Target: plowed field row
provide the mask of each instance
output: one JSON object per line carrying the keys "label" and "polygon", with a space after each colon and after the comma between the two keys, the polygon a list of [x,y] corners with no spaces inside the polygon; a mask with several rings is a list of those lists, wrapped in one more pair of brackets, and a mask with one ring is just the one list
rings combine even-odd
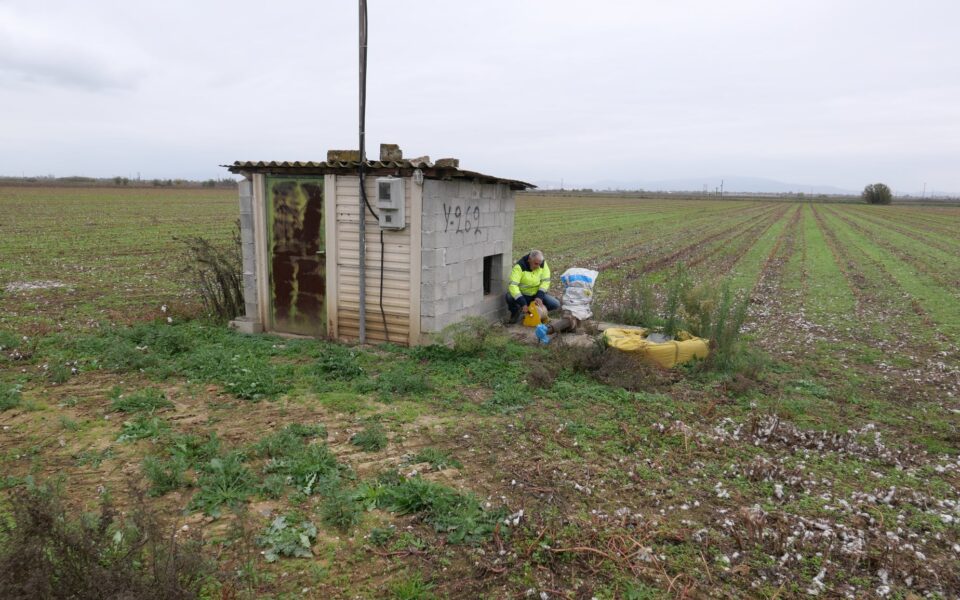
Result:
{"label": "plowed field row", "polygon": [[[516,253],[520,254],[532,246],[549,248],[555,264],[560,264],[566,260],[588,255],[592,264],[579,266],[595,266],[613,262],[630,262],[643,255],[673,247],[691,239],[701,239],[721,230],[737,227],[738,219],[748,219],[767,208],[747,205],[732,208],[726,205],[722,211],[714,208],[684,214],[666,213],[652,206],[648,212],[642,212],[631,206],[629,210],[616,207],[608,208],[608,212],[600,212],[600,208],[590,211],[590,218],[578,219],[571,217],[554,224],[544,218],[541,210],[518,213],[517,242]],[[623,258],[632,254],[634,258]]]}
{"label": "plowed field row", "polygon": [[848,215],[898,233],[932,249],[955,254],[960,252],[960,240],[955,240],[945,236],[940,236],[913,226],[908,225],[888,217],[892,215],[880,215],[859,211],[847,210]]}
{"label": "plowed field row", "polygon": [[[942,236],[956,240],[960,240],[960,234],[955,225],[960,216],[960,210],[954,207],[950,208],[936,207],[905,207],[893,206],[891,207],[871,207],[876,214],[881,215],[894,221],[904,223],[916,228],[920,231]],[[863,210],[867,207],[858,207],[854,210]]]}
{"label": "plowed field row", "polygon": [[944,261],[944,253],[940,251],[932,251],[927,247],[915,243],[912,239],[888,228],[878,227],[872,223],[859,220],[849,215],[836,212],[837,216],[853,229],[867,238],[874,244],[914,269],[917,274],[932,281],[935,287],[954,295],[958,302],[960,299],[960,265],[952,265]]}
{"label": "plowed field row", "polygon": [[[645,367],[612,349],[574,347],[566,335],[543,346],[524,328],[481,327],[454,336],[454,346],[347,345],[321,340],[239,334],[185,314],[199,302],[181,276],[179,235],[227,240],[236,218],[236,193],[174,190],[0,190],[0,503],[44,482],[58,481],[71,513],[91,512],[106,493],[129,515],[136,488],[177,539],[188,534],[215,567],[205,598],[660,598],[958,597],[960,537],[960,309],[957,288],[960,213],[957,209],[744,201],[518,196],[512,261],[534,246],[545,252],[556,276],[569,266],[599,266],[598,300],[629,299],[631,286],[642,281],[661,301],[679,264],[696,285],[731,285],[750,301],[742,337],[723,358],[669,370]],[[280,516],[317,536],[299,535],[299,557],[267,560]],[[17,290],[22,282],[63,285]],[[140,321],[136,328],[106,326]]]}
{"label": "plowed field row", "polygon": [[[957,284],[960,266],[949,227],[950,209],[867,207],[855,205],[790,205],[778,203],[697,203],[697,217],[684,202],[677,202],[672,218],[663,203],[625,199],[619,204],[608,199],[589,210],[589,235],[580,235],[582,224],[575,219],[568,221],[568,236],[552,248],[549,237],[542,245],[557,273],[570,266],[586,266],[601,270],[598,298],[620,297],[630,282],[644,275],[665,283],[676,264],[683,263],[696,281],[729,281],[752,295],[751,328],[767,348],[792,346],[788,354],[809,354],[818,348],[841,353],[829,359],[810,357],[842,369],[849,359],[846,353],[863,354],[864,344],[895,356],[896,365],[883,362],[884,376],[942,382],[948,389],[960,385],[960,376],[952,366],[945,376],[936,364],[946,354],[955,358],[960,319]],[[518,222],[543,215],[545,202],[541,199],[534,211],[522,199],[518,205]],[[515,238],[518,249],[539,244],[530,228]],[[940,226],[925,236],[923,229],[927,222]],[[596,229],[601,223],[609,224],[611,232]],[[632,228],[630,238],[622,233]]]}

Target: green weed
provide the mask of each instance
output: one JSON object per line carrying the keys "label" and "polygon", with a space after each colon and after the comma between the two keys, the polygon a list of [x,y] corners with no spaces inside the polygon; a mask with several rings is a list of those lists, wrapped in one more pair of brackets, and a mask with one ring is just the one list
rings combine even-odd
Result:
{"label": "green weed", "polygon": [[421,573],[418,571],[412,574],[408,574],[389,586],[390,598],[393,600],[432,600],[436,598],[432,591],[434,587],[433,583],[424,580]]}
{"label": "green weed", "polygon": [[682,263],[678,263],[673,273],[668,279],[665,301],[663,307],[663,333],[668,336],[675,336],[686,327],[681,310],[684,297],[687,296],[692,285],[686,269]]}
{"label": "green weed", "polygon": [[176,456],[166,460],[153,456],[147,456],[142,463],[142,470],[144,475],[150,483],[149,495],[154,496],[161,496],[171,491],[187,486],[189,482],[184,475],[187,467],[186,461],[182,457]]}
{"label": "green weed", "polygon": [[497,383],[492,396],[484,402],[483,406],[486,411],[492,413],[510,413],[520,410],[532,401],[532,393],[527,386],[518,384],[514,382],[505,381]]}
{"label": "green weed", "polygon": [[747,294],[735,292],[730,282],[695,284],[683,264],[679,264],[668,277],[660,302],[649,280],[641,279],[632,285],[626,297],[618,302],[605,301],[598,304],[598,313],[606,320],[660,330],[667,336],[677,336],[682,330],[710,340],[710,354],[706,360],[698,363],[698,370],[755,376],[765,363],[760,353],[750,349],[741,340],[742,327],[747,315],[749,300]]}
{"label": "green weed", "polygon": [[292,423],[285,426],[285,431],[288,431],[294,435],[304,438],[326,438],[328,434],[326,427],[322,424],[318,423],[314,424],[296,423]]}
{"label": "green weed", "polygon": [[413,396],[430,392],[431,386],[427,375],[410,363],[401,363],[393,368],[381,374],[375,381],[375,389],[379,392],[380,400],[387,402],[398,396]]}
{"label": "green weed", "polygon": [[0,412],[12,409],[21,405],[21,386],[14,384],[15,385],[10,385],[0,382]]}
{"label": "green weed", "polygon": [[822,399],[828,398],[830,394],[828,389],[815,381],[804,379],[789,382],[786,387],[787,391],[813,396]]}
{"label": "green weed", "polygon": [[371,544],[378,547],[382,547],[386,545],[396,537],[396,527],[392,526],[381,528],[375,528],[371,529],[368,535],[368,538]]}
{"label": "green weed", "polygon": [[655,600],[667,597],[667,595],[657,588],[648,585],[640,581],[633,581],[624,584],[621,597],[625,600]]}
{"label": "green weed", "polygon": [[315,365],[315,371],[322,379],[330,381],[351,381],[364,376],[364,371],[358,363],[359,351],[343,346],[335,344],[324,344],[321,348],[321,353]]}
{"label": "green weed", "polygon": [[256,538],[256,542],[259,547],[265,548],[263,554],[266,562],[274,562],[281,557],[308,558],[314,556],[311,547],[317,537],[317,528],[313,523],[307,520],[298,520],[295,516],[289,519],[285,516],[277,516],[264,532]]}
{"label": "green weed", "polygon": [[374,423],[369,424],[361,431],[351,437],[350,442],[356,446],[367,452],[376,452],[386,448],[388,441],[383,427],[378,423]]}
{"label": "green weed", "polygon": [[58,363],[48,367],[46,375],[47,378],[52,384],[57,385],[62,384],[68,381],[74,373],[72,366]]}
{"label": "green weed", "polygon": [[503,515],[502,511],[484,511],[477,499],[468,495],[461,494],[450,488],[418,477],[413,477],[397,483],[384,485],[384,489],[377,502],[378,507],[399,514],[422,513],[426,521],[435,527],[436,531],[446,533],[448,541],[452,543],[465,543],[476,544],[489,538]]}
{"label": "green weed", "polygon": [[114,458],[114,453],[112,449],[108,447],[101,450],[84,450],[72,456],[78,466],[89,466],[95,468],[99,468],[102,463],[106,460]]}
{"label": "green weed", "polygon": [[[29,485],[32,480],[32,476],[22,477],[11,475],[5,475],[0,478],[0,491],[12,489],[25,485]],[[0,517],[0,524],[2,524],[2,517]],[[1,525],[0,529],[2,529]],[[1,536],[0,540],[2,540]]]}
{"label": "green weed", "polygon": [[422,449],[415,455],[411,458],[410,462],[415,464],[425,462],[430,464],[432,468],[438,471],[450,468],[462,468],[462,463],[451,456],[449,452],[434,448],[429,447]]}
{"label": "green weed", "polygon": [[172,326],[161,321],[139,324],[123,332],[123,337],[152,354],[161,356],[165,358],[172,358],[183,354],[195,348],[198,342],[204,340],[204,330],[194,323]]}
{"label": "green weed", "polygon": [[658,314],[658,306],[655,292],[651,279],[644,277],[639,277],[631,283],[627,289],[626,296],[618,302],[606,301],[597,303],[597,309],[598,317],[604,320],[622,324],[647,327],[655,327],[662,323]]}
{"label": "green weed", "polygon": [[271,474],[266,476],[258,487],[257,492],[261,497],[275,499],[282,497],[286,488],[286,477],[279,474]]}
{"label": "green weed", "polygon": [[73,407],[79,404],[79,399],[74,396],[69,396],[58,403],[58,406],[63,407]]}
{"label": "green weed", "polygon": [[180,459],[189,467],[199,470],[211,460],[221,454],[221,443],[216,433],[212,431],[206,439],[192,434],[175,434],[169,440],[167,451],[172,458]]}
{"label": "green weed", "polygon": [[175,405],[168,400],[165,393],[161,390],[153,388],[148,388],[124,395],[120,391],[120,387],[115,387],[112,395],[111,410],[128,413],[145,412],[152,413],[164,408],[171,408]]}
{"label": "green weed", "polygon": [[98,335],[89,335],[71,336],[67,334],[60,338],[45,339],[41,344],[44,349],[49,348],[53,350],[54,358],[58,362],[65,362],[71,358],[79,364],[87,364],[94,369],[102,369],[119,372],[139,371],[155,367],[158,363],[156,357],[126,338],[122,329],[105,329]]}
{"label": "green weed", "polygon": [[324,500],[320,508],[323,521],[327,524],[342,532],[346,533],[360,522],[362,510],[352,495],[339,489],[328,495]]}
{"label": "green weed", "polygon": [[0,352],[17,348],[22,339],[11,332],[0,330]]}
{"label": "green weed", "polygon": [[145,415],[140,415],[136,419],[129,421],[123,422],[121,433],[116,440],[119,442],[125,442],[146,439],[153,439],[158,438],[169,431],[169,425],[164,421],[158,417]]}
{"label": "green weed", "polygon": [[61,427],[65,430],[74,432],[80,430],[80,424],[76,421],[64,415],[60,415],[59,419]]}
{"label": "green weed", "polygon": [[197,482],[198,490],[192,498],[189,506],[190,510],[202,510],[205,514],[215,517],[219,516],[221,506],[235,507],[244,502],[255,492],[254,476],[244,464],[242,456],[235,452],[224,456],[211,459],[204,468]]}
{"label": "green weed", "polygon": [[286,476],[291,484],[299,491],[307,495],[338,488],[342,468],[337,461],[335,456],[325,444],[306,444],[294,452],[289,452],[281,457],[274,458],[268,461],[264,468],[267,473],[274,473]]}
{"label": "green weed", "polygon": [[367,408],[367,400],[353,392],[327,392],[319,395],[318,400],[322,405],[338,412],[353,414],[357,413]]}
{"label": "green weed", "polygon": [[290,389],[289,377],[291,373],[291,366],[274,364],[269,361],[269,356],[248,348],[233,348],[220,345],[205,345],[188,354],[183,355],[177,362],[179,372],[193,379],[221,383],[226,391],[241,399],[257,400],[276,396]]}
{"label": "green weed", "polygon": [[279,458],[300,453],[303,449],[304,445],[304,441],[302,437],[287,429],[282,430],[265,436],[252,447],[253,454],[256,456],[270,458]]}

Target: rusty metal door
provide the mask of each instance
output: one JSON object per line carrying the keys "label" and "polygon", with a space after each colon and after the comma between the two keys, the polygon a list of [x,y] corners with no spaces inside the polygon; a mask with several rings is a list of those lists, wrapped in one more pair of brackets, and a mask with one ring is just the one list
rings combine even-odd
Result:
{"label": "rusty metal door", "polygon": [[266,177],[270,295],[270,327],[272,331],[322,337],[326,334],[325,273],[325,248],[323,214],[323,178],[300,178]]}

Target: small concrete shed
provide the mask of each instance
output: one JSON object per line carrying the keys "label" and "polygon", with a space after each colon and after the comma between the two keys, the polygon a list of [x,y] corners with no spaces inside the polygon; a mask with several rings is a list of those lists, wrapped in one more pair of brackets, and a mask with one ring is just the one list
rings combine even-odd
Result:
{"label": "small concrete shed", "polygon": [[[479,316],[492,321],[506,313],[503,297],[512,263],[515,191],[535,187],[527,183],[461,170],[457,159],[403,159],[398,146],[383,144],[380,160],[365,162],[365,188],[368,201],[377,218],[365,209],[365,329],[367,341],[414,345],[429,342],[429,335],[468,316]],[[238,161],[226,168],[245,177],[239,187],[244,282],[245,316],[231,325],[250,333],[263,331],[352,341],[359,339],[360,279],[360,230],[359,151],[330,151],[326,162],[264,162]]]}

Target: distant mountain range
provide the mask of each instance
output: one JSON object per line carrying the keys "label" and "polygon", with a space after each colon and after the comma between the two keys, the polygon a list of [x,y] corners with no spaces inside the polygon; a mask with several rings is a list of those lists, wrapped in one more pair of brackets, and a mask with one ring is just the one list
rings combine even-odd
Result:
{"label": "distant mountain range", "polygon": [[[602,180],[587,184],[564,183],[564,187],[568,189],[577,188],[581,189],[588,188],[596,191],[609,190],[632,190],[685,192],[716,192],[720,187],[722,182],[724,193],[795,193],[835,195],[856,194],[861,192],[832,186],[789,183],[765,178],[733,176],[729,177],[712,176],[710,177],[657,180]],[[558,181],[539,181],[534,183],[541,189],[559,189],[562,183]]]}

